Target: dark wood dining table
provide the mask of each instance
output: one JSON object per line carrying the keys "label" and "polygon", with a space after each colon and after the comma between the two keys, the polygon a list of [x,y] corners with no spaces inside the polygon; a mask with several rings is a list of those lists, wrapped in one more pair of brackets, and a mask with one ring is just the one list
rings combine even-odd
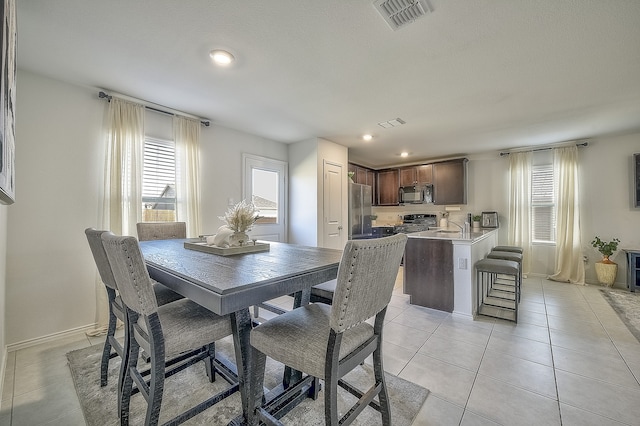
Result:
{"label": "dark wood dining table", "polygon": [[342,251],[338,250],[271,242],[269,251],[223,256],[185,248],[185,242],[193,242],[197,240],[156,240],[140,242],[140,247],[144,256],[150,276],[155,280],[219,315],[231,315],[236,362],[241,394],[243,423],[246,423],[248,411],[253,409],[249,402],[251,370],[252,363],[249,339],[252,323],[250,307],[284,295],[295,294],[294,307],[309,303],[310,287],[336,278]]}

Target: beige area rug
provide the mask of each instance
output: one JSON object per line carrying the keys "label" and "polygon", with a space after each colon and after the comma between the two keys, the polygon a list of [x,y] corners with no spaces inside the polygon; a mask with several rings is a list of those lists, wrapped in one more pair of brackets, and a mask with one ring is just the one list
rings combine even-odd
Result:
{"label": "beige area rug", "polygon": [[[104,388],[99,386],[99,369],[102,346],[94,346],[70,352],[67,355],[74,383],[87,425],[92,426],[101,426],[118,425],[117,400],[115,390],[120,363],[120,358],[111,359],[109,370],[108,385]],[[160,422],[165,422],[181,412],[195,405],[227,387],[228,383],[219,376],[214,383],[209,383],[205,373],[204,363],[200,362],[166,380]],[[393,426],[410,426],[429,393],[427,389],[387,373],[387,384],[391,405]],[[187,425],[227,425],[230,421],[241,413],[239,392],[183,423]],[[282,419],[285,425],[324,425],[324,415],[323,392],[317,400],[307,399]],[[370,365],[358,367],[346,376],[346,380],[362,389],[367,389],[373,382],[373,371]],[[138,394],[133,396],[130,425],[143,425],[146,405],[142,396]],[[268,362],[264,385],[270,388],[275,386],[282,377],[283,365],[273,362]],[[381,417],[377,411],[367,406],[353,424],[364,426],[381,424]],[[341,413],[345,412],[345,406],[353,404],[356,398],[340,388],[339,394]],[[218,351],[229,356],[233,345],[226,340],[216,344]]]}
{"label": "beige area rug", "polygon": [[614,309],[633,335],[640,341],[640,293],[621,290],[607,289],[600,289],[604,297]]}

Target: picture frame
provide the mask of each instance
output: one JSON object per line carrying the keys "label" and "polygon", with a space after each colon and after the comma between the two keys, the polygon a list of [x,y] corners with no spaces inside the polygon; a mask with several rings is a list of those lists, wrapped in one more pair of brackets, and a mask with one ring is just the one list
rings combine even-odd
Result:
{"label": "picture frame", "polygon": [[17,37],[15,0],[0,0],[3,6],[1,11],[2,23],[2,31],[0,35],[1,54],[0,67],[0,204],[13,204],[15,200],[15,99],[16,85],[16,57]]}

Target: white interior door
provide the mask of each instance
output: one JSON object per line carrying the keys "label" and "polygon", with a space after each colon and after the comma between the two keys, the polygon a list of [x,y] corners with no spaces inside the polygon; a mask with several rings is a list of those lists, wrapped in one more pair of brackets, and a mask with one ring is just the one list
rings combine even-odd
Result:
{"label": "white interior door", "polygon": [[343,218],[343,196],[345,177],[343,173],[341,165],[324,161],[324,224],[323,247],[343,250],[344,244],[343,235],[345,231]]}
{"label": "white interior door", "polygon": [[247,154],[243,154],[243,198],[248,201],[252,201],[259,211],[260,217],[249,233],[251,237],[261,240],[287,242],[287,197],[288,163],[281,161]]}

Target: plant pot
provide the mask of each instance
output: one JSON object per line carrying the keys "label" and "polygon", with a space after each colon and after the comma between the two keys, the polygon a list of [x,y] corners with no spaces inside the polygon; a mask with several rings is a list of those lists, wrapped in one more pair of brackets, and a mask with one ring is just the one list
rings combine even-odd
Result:
{"label": "plant pot", "polygon": [[473,230],[475,231],[479,231],[480,229],[480,222],[478,221],[473,221]]}
{"label": "plant pot", "polygon": [[617,263],[610,261],[608,257],[600,261],[595,263],[595,271],[599,282],[607,286],[607,287],[611,287],[615,282],[616,277],[617,273]]}

